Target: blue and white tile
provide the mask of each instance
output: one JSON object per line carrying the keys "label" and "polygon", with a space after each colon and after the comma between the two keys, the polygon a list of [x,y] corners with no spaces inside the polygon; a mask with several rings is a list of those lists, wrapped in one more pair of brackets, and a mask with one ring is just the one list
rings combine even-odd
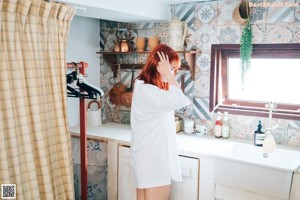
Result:
{"label": "blue and white tile", "polygon": [[286,144],[290,146],[300,147],[300,129],[295,129],[289,128],[287,131],[287,135]]}
{"label": "blue and white tile", "polygon": [[292,120],[288,121],[288,128],[295,129],[300,129],[300,121],[299,121]]}
{"label": "blue and white tile", "polygon": [[[121,72],[121,83],[123,83],[128,89],[131,85],[132,77],[132,70],[130,69],[122,69]],[[134,80],[137,77],[139,72],[136,69],[134,72]]]}
{"label": "blue and white tile", "polygon": [[210,60],[211,62],[210,56],[210,52],[205,52],[201,53],[200,57],[199,55],[196,61],[196,65],[198,68],[199,70],[200,68],[200,72],[205,72],[209,71],[210,67]]}
{"label": "blue and white tile", "polygon": [[182,85],[182,76],[184,80],[183,89],[184,87],[184,94],[187,96],[192,96],[193,94],[194,85],[194,81],[192,80],[190,72],[179,71],[176,75],[175,77],[177,81],[180,84],[178,85]]}
{"label": "blue and white tile", "polygon": [[294,23],[293,32],[293,43],[300,43],[300,22],[296,22]]}
{"label": "blue and white tile", "polygon": [[240,37],[241,35],[240,30],[240,26],[232,25],[230,26],[217,26],[217,39],[219,44],[236,44],[240,42]]}
{"label": "blue and white tile", "polygon": [[240,2],[241,1],[234,1],[220,0],[222,1],[218,1],[217,6],[217,13],[218,13],[217,25],[221,26],[226,25],[235,25],[237,24],[233,21],[232,16],[233,11],[235,8]]}
{"label": "blue and white tile", "polygon": [[199,73],[199,78],[198,76],[194,84],[194,97],[209,97],[210,85],[210,74],[208,70],[207,72],[203,72]]}
{"label": "blue and white tile", "polygon": [[264,43],[266,40],[266,25],[264,24],[252,24],[251,27],[252,25],[253,35],[253,44],[257,44]]}
{"label": "blue and white tile", "polygon": [[293,24],[288,23],[290,24],[282,23],[284,24],[275,24],[277,25],[269,24],[267,25],[266,34],[266,41],[270,43],[289,43],[293,41],[293,34],[294,28]]}
{"label": "blue and white tile", "polygon": [[271,5],[272,3],[279,4],[281,3],[284,4],[283,6],[275,7],[276,6],[271,6],[267,7],[267,14],[266,18],[265,23],[273,24],[278,23],[289,23],[294,22],[294,19],[295,7],[293,7],[285,5],[288,2],[289,3],[295,3],[295,0],[285,0],[283,3],[282,0],[270,0],[268,1]]}
{"label": "blue and white tile", "polygon": [[184,42],[185,51],[186,50],[196,49],[196,46],[194,40],[195,42],[195,33],[193,29],[193,28],[188,27],[187,30],[187,32]]}
{"label": "blue and white tile", "polygon": [[211,45],[219,42],[216,40],[217,36],[217,30],[215,26],[210,25],[206,25],[201,27],[195,32],[195,36],[194,42],[196,47],[202,51],[210,51],[211,49]]}
{"label": "blue and white tile", "polygon": [[193,3],[189,3],[185,4],[180,4],[174,5],[175,11],[175,16],[173,12],[171,13],[174,19],[174,17],[175,17],[181,20],[181,21],[185,21],[187,24],[189,28],[194,27],[195,17],[195,4]]}
{"label": "blue and white tile", "polygon": [[203,2],[205,3],[200,3],[196,4],[195,9],[195,29],[198,29],[204,25],[213,25],[213,26],[217,24],[217,2]]}
{"label": "blue and white tile", "polygon": [[130,124],[130,111],[126,111],[122,110],[120,112],[120,123],[123,124]]}
{"label": "blue and white tile", "polygon": [[[250,21],[253,25],[254,23],[257,24],[261,24],[259,23],[265,24],[265,21],[267,13],[267,9],[266,7],[262,7],[256,6],[258,7],[253,7],[249,8],[251,9]],[[263,2],[263,0],[258,0],[260,1],[253,1],[251,2],[258,3]]]}
{"label": "blue and white tile", "polygon": [[100,39],[99,46],[100,50],[104,50],[105,44],[105,37],[104,32],[100,31]]}
{"label": "blue and white tile", "polygon": [[153,35],[159,37],[160,41],[160,43],[167,44],[169,40],[169,22],[157,22],[155,26],[155,35]]}
{"label": "blue and white tile", "polygon": [[114,77],[113,78],[113,73],[111,69],[112,68],[101,68],[100,75],[100,88],[106,93],[108,92],[115,83],[116,81]]}
{"label": "blue and white tile", "polygon": [[[295,22],[300,22],[300,6],[299,6],[295,8]],[[295,2],[299,3],[297,4],[300,4],[300,1],[299,0]]]}
{"label": "blue and white tile", "polygon": [[210,112],[209,111],[209,99],[207,98],[202,97],[198,98],[193,98],[193,114],[194,118],[199,119],[213,120]]}

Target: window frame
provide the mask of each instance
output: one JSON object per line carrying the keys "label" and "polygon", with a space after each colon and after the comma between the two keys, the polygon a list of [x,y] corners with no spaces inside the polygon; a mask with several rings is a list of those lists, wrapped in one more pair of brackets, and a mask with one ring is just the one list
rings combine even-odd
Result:
{"label": "window frame", "polygon": [[[224,112],[226,111],[232,114],[244,115],[249,116],[268,117],[268,109],[264,107],[267,102],[236,100],[228,99],[227,62],[228,58],[239,58],[240,50],[240,44],[213,44],[211,48],[211,58],[210,81],[209,112],[215,112],[219,111]],[[253,44],[253,49],[252,58],[268,58],[272,57],[281,58],[300,58],[300,44],[296,43],[291,43],[287,44]],[[295,120],[300,120],[300,101],[298,105],[284,104],[277,104],[277,110],[273,112],[273,117],[277,118]]]}

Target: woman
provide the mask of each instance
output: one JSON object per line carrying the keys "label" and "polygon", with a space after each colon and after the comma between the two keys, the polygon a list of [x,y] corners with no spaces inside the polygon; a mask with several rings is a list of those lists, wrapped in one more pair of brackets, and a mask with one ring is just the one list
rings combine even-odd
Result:
{"label": "woman", "polygon": [[132,169],[136,182],[138,200],[165,200],[169,199],[171,180],[177,181],[181,181],[181,176],[178,158],[176,142],[176,129],[174,115],[174,111],[190,104],[190,100],[184,95],[175,79],[174,75],[178,69],[180,64],[180,60],[178,54],[172,49],[164,44],[160,44],[154,49],[150,53],[147,61],[141,72],[137,78],[134,85],[133,98],[131,112],[131,126],[132,130],[131,145],[131,157]]}

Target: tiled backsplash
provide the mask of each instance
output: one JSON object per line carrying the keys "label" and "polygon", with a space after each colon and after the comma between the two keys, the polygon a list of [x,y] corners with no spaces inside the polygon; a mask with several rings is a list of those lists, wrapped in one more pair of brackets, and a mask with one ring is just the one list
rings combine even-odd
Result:
{"label": "tiled backsplash", "polygon": [[[239,1],[233,0],[222,0],[218,1],[172,5],[170,8],[171,16],[175,16],[188,23],[188,33],[185,42],[186,51],[195,48],[201,50],[201,54],[196,57],[196,78],[194,82],[187,73],[185,76],[185,94],[190,97],[193,103],[192,108],[192,116],[200,121],[209,128],[211,134],[213,134],[213,124],[215,115],[208,111],[209,99],[210,67],[210,58],[211,44],[216,44],[239,43],[241,34],[243,27],[235,23],[232,19],[232,11],[238,5]],[[278,8],[258,7],[252,9],[251,21],[254,34],[254,43],[300,43],[300,8]],[[169,22],[155,22],[135,23],[129,24],[100,20],[100,49],[105,50],[113,50],[114,47],[115,33],[118,28],[127,28],[131,31],[133,38],[138,36],[145,37],[156,36],[160,37],[162,43],[168,43]],[[300,147],[300,121],[281,120],[273,119],[274,123],[279,123],[280,127],[274,131],[274,136],[277,143]],[[230,115],[230,130],[231,138],[236,138],[249,140],[253,140],[253,134],[258,122],[261,118],[234,115]],[[110,67],[100,55],[101,74],[100,77],[101,88],[105,91],[107,96],[109,90],[116,82],[121,81],[129,88],[130,84],[131,70],[121,70],[115,80]],[[130,123],[130,109],[123,107],[110,107],[107,103],[105,107],[106,111],[105,120],[121,123]],[[134,63],[135,61],[133,56],[122,56],[122,63]],[[144,63],[147,55],[139,54],[136,59],[136,63]],[[263,125],[266,125],[266,118],[262,118]],[[177,81],[182,81],[178,74]],[[135,76],[140,72],[137,69]],[[288,0],[292,3],[296,0]]]}

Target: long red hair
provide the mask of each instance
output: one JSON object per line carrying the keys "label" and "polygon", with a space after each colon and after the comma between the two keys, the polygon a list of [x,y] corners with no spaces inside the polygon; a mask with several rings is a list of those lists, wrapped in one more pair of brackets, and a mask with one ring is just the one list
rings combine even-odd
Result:
{"label": "long red hair", "polygon": [[161,52],[168,56],[169,58],[169,62],[171,63],[174,61],[178,63],[174,69],[174,73],[176,73],[180,65],[180,59],[176,51],[164,44],[158,44],[150,53],[148,59],[141,72],[137,77],[136,79],[142,80],[147,84],[151,84],[156,86],[162,89],[168,90],[169,88],[168,83],[163,82],[160,77],[160,73],[157,71],[157,67],[160,60],[158,55],[157,52]]}

